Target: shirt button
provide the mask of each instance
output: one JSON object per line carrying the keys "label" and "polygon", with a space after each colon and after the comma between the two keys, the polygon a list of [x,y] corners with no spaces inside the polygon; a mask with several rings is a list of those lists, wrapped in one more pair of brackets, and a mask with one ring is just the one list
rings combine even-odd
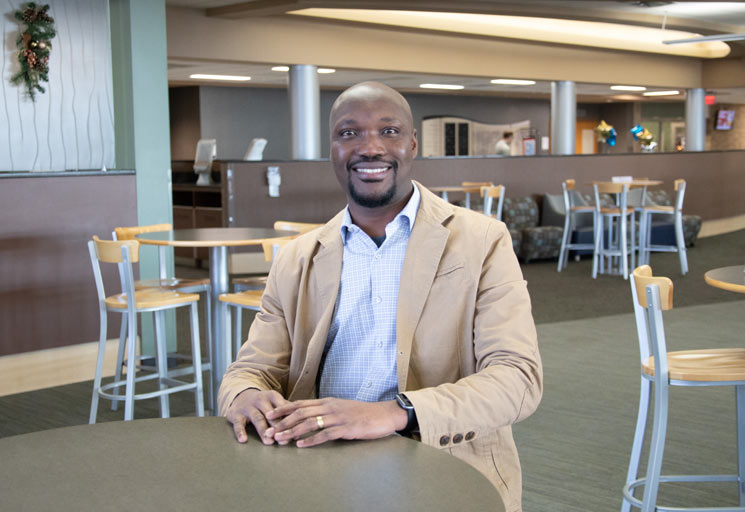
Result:
{"label": "shirt button", "polygon": [[469,441],[475,437],[475,432],[471,431],[469,431],[465,436],[465,440],[468,441]]}
{"label": "shirt button", "polygon": [[446,446],[450,441],[450,437],[446,435],[443,435],[439,440],[440,445],[442,446]]}
{"label": "shirt button", "polygon": [[376,253],[374,257],[375,259],[379,260],[381,257],[382,256],[378,253]]}
{"label": "shirt button", "polygon": [[463,435],[459,433],[458,433],[454,435],[452,439],[453,443],[456,444],[460,443],[463,439]]}
{"label": "shirt button", "polygon": [[369,380],[366,384],[367,387],[371,387],[372,386],[372,382],[370,381]]}
{"label": "shirt button", "polygon": [[383,343],[382,342],[378,342],[378,347],[381,348],[383,347]]}
{"label": "shirt button", "polygon": [[377,295],[374,299],[374,303],[377,304],[381,303],[382,299],[378,296]]}

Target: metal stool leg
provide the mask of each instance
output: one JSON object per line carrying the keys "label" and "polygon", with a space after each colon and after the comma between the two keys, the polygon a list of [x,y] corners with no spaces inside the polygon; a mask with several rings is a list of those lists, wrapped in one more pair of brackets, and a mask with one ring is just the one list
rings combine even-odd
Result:
{"label": "metal stool leg", "polygon": [[[124,420],[128,421],[133,419],[134,401],[134,396],[136,364],[129,364],[127,368],[125,399],[125,407]],[[127,344],[128,362],[136,361],[136,346],[137,324],[136,314],[129,316],[128,321],[127,337],[128,339]]]}
{"label": "metal stool leg", "polygon": [[200,342],[198,312],[197,303],[195,302],[190,306],[191,314],[191,331],[192,353],[192,362],[196,387],[195,388],[195,400],[196,414],[199,418],[204,416],[204,401]]}
{"label": "metal stool leg", "polygon": [[[638,478],[638,470],[640,462],[642,449],[644,442],[646,431],[646,425],[648,417],[650,400],[652,391],[651,382],[647,379],[641,377],[641,386],[638,415],[635,432],[626,480],[627,485],[634,481]],[[622,503],[621,512],[629,512],[632,506],[625,498]]]}
{"label": "metal stool leg", "polygon": [[107,324],[107,313],[105,309],[101,307],[100,312],[100,323],[99,342],[96,367],[93,389],[91,405],[89,416],[89,423],[93,425],[96,421],[99,398],[99,390],[101,386],[102,372],[106,346]]}
{"label": "metal stool leg", "polygon": [[564,231],[562,237],[561,249],[560,250],[558,266],[557,270],[560,272],[562,269],[566,267],[567,263],[566,261],[568,257],[568,250],[567,246],[569,243],[572,231],[571,228],[571,219],[572,215],[571,212],[565,212]]}
{"label": "metal stool leg", "polygon": [[208,409],[214,412],[217,410],[214,402],[213,385],[213,379],[211,378],[213,357],[212,344],[212,318],[211,293],[209,290],[205,292],[205,302],[207,325],[207,340],[206,344],[207,350],[207,359],[209,363],[209,377],[207,380],[207,405]]}
{"label": "metal stool leg", "polygon": [[657,381],[655,385],[654,418],[653,423],[653,431],[649,451],[649,461],[647,467],[646,481],[644,487],[642,512],[654,512],[656,508],[656,503],[659,486],[660,477],[666,434],[668,411],[668,388],[667,383]]}
{"label": "metal stool leg", "polygon": [[[159,389],[166,390],[168,386],[164,380],[168,375],[167,367],[168,367],[165,330],[165,311],[156,311],[155,315],[156,337],[155,341],[156,355],[156,360],[158,375]],[[169,395],[165,393],[159,396],[161,417],[166,418],[170,417]]]}
{"label": "metal stool leg", "polygon": [[674,221],[677,248],[679,256],[682,274],[684,275],[688,272],[687,249],[686,251],[685,240],[682,225],[682,215],[676,215]]}
{"label": "metal stool leg", "polygon": [[[233,337],[233,359],[237,358],[237,355],[242,345],[242,322],[243,308],[238,306],[234,306],[234,315],[233,324],[234,328]],[[232,312],[232,306],[227,306],[227,310],[229,313]]]}
{"label": "metal stool leg", "polygon": [[739,502],[739,506],[745,506],[745,385],[736,386],[736,404],[737,426],[738,463],[738,480]]}
{"label": "metal stool leg", "polygon": [[[122,314],[120,331],[119,344],[117,350],[117,359],[114,377],[115,381],[120,381],[122,377],[122,371],[126,341],[126,337],[128,317],[126,312]],[[119,400],[112,400],[111,407],[111,411],[117,411]]]}

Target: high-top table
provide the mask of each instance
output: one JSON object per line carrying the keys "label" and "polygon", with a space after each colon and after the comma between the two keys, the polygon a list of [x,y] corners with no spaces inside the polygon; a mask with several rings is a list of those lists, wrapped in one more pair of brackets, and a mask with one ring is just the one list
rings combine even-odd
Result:
{"label": "high-top table", "polygon": [[234,441],[232,429],[222,417],[136,420],[61,428],[0,439],[0,509],[10,511],[146,510],[215,511],[235,510],[325,512],[366,512],[371,511],[441,512],[457,510],[505,511],[498,493],[487,479],[472,467],[447,453],[406,438],[395,436],[373,441],[338,441],[311,448],[263,445],[253,433],[244,446]]}
{"label": "high-top table", "polygon": [[448,192],[461,192],[465,194],[465,208],[470,208],[470,203],[471,193],[480,193],[480,186],[436,186],[434,187],[426,187],[431,191],[435,193],[440,193],[442,199],[449,202]]}
{"label": "high-top table", "polygon": [[228,334],[226,309],[219,299],[220,295],[229,291],[228,247],[258,245],[267,240],[290,237],[299,234],[294,231],[284,231],[262,228],[224,228],[202,228],[146,233],[135,236],[143,244],[179,247],[208,247],[211,287],[212,325],[211,333],[212,353],[211,369],[212,383],[212,403],[217,405],[217,393],[223,376],[233,357],[232,346]]}
{"label": "high-top table", "polygon": [[745,293],[745,264],[736,266],[724,267],[710,270],[705,273],[705,282],[711,286],[739,293]]}

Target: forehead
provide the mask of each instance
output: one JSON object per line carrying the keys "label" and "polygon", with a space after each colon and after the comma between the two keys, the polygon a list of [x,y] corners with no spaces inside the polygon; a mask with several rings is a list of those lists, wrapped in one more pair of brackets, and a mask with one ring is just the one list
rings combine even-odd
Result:
{"label": "forehead", "polygon": [[407,107],[395,99],[384,95],[351,95],[340,97],[333,107],[330,118],[330,126],[336,126],[345,123],[365,121],[397,122],[408,125],[412,124],[411,115]]}

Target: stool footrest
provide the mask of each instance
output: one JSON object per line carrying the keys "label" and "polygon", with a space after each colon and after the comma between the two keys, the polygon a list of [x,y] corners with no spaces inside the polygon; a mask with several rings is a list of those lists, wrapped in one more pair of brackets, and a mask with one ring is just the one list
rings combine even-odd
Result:
{"label": "stool footrest", "polygon": [[[659,483],[682,482],[729,482],[738,483],[739,479],[738,475],[660,475],[659,479]],[[658,504],[655,509],[658,512],[710,512],[714,511],[721,512],[745,512],[745,506],[717,507],[669,507]],[[626,484],[623,489],[623,494],[624,500],[628,502],[633,506],[638,508],[642,508],[642,501],[634,497],[633,493],[636,488],[645,485],[647,478],[643,477]]]}
{"label": "stool footrest", "polygon": [[[167,377],[160,380],[168,382],[171,385],[165,389],[155,390],[151,392],[143,393],[136,393],[132,396],[134,400],[139,400],[152,398],[164,395],[197,388],[196,382],[192,383],[185,382]],[[107,393],[108,390],[126,386],[126,380],[109,383],[100,387],[97,392],[100,397],[117,401],[125,401],[126,397],[124,394],[116,393]],[[158,373],[136,378],[135,383],[147,380],[153,380],[159,377]]]}

